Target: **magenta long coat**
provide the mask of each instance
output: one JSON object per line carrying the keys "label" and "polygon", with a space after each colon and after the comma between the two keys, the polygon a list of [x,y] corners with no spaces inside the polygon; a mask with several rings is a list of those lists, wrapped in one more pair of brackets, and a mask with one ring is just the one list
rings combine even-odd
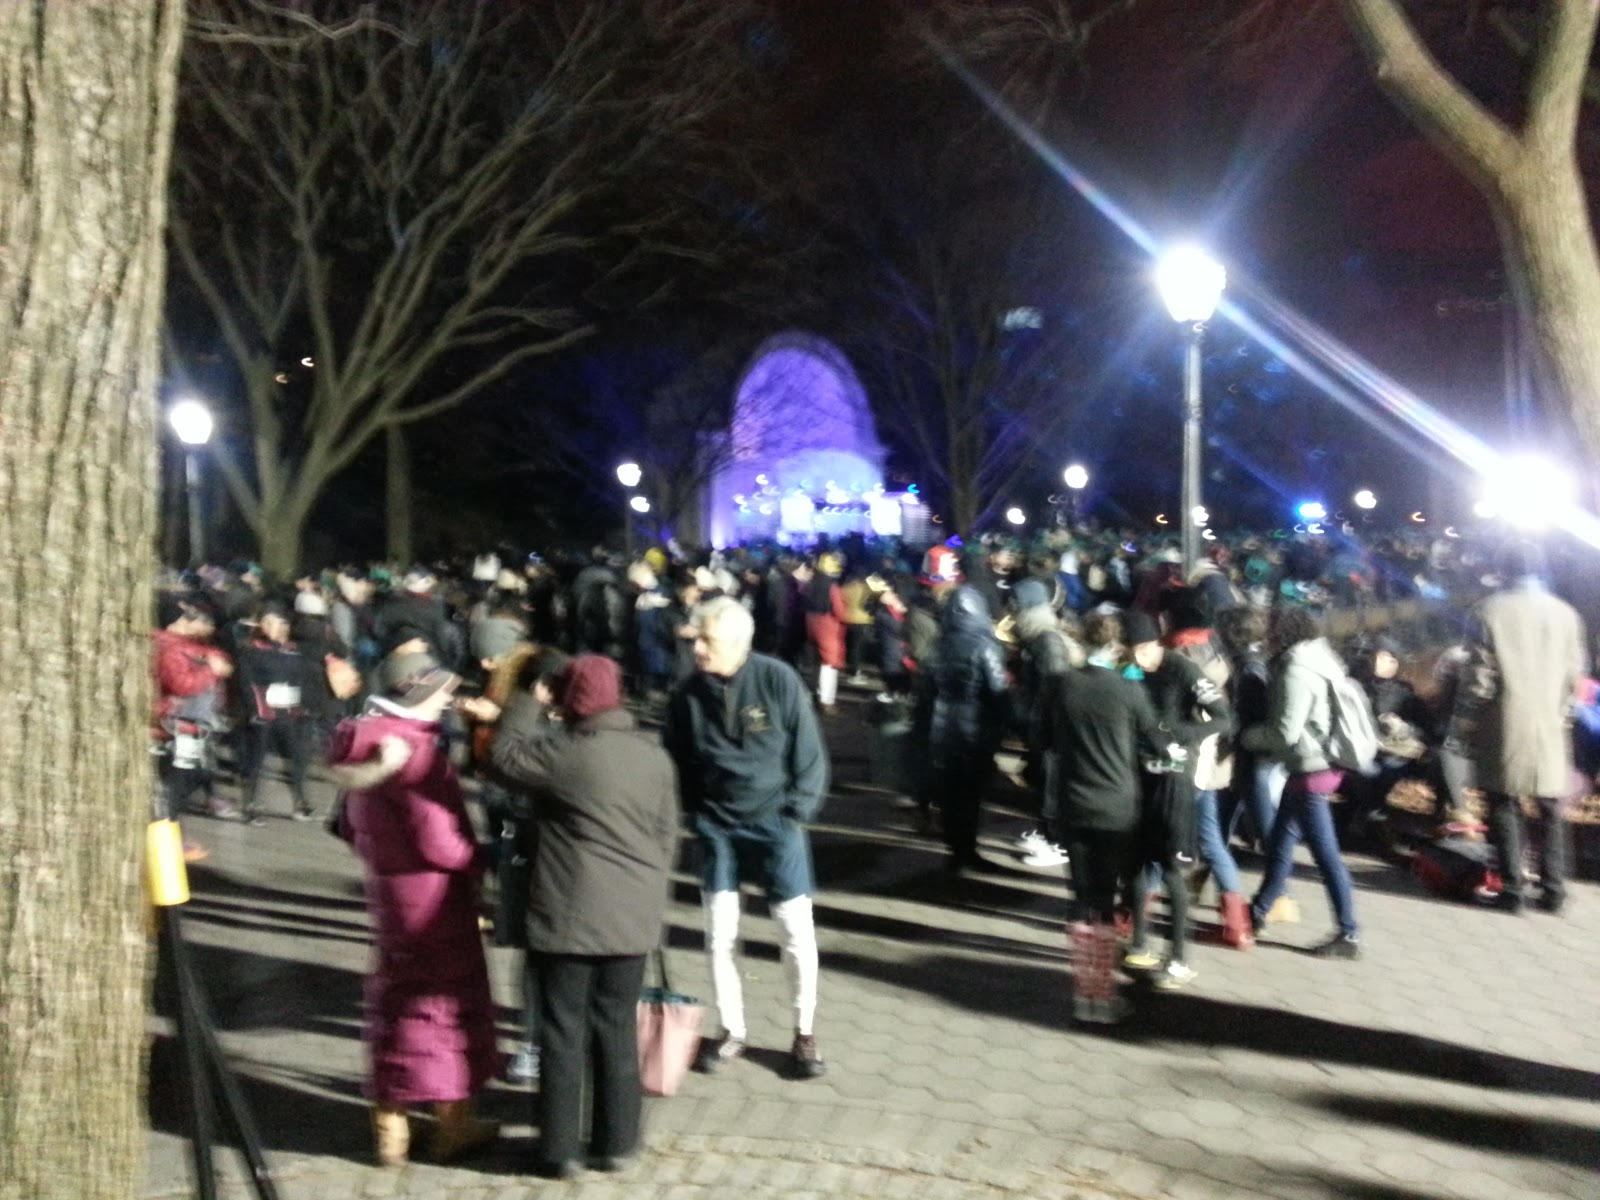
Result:
{"label": "magenta long coat", "polygon": [[493,1005],[474,895],[482,864],[454,768],[439,747],[439,725],[386,714],[370,714],[340,723],[328,753],[332,764],[365,762],[377,757],[380,739],[395,734],[412,745],[412,757],[397,775],[373,789],[348,793],[343,828],[366,867],[365,890],[375,938],[375,963],[365,983],[365,1039],[369,1056],[368,1098],[387,1104],[411,1104],[468,1099],[499,1067]]}

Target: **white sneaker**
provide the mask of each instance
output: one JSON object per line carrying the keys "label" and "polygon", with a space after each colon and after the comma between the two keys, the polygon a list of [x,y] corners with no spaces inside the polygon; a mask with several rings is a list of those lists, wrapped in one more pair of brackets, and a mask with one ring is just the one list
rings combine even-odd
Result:
{"label": "white sneaker", "polygon": [[1062,848],[1052,843],[1043,834],[1036,830],[1032,830],[1018,838],[1018,846],[1023,852],[1022,864],[1034,867],[1052,867],[1064,865],[1068,862],[1068,855]]}
{"label": "white sneaker", "polygon": [[1177,960],[1169,960],[1151,981],[1154,987],[1161,990],[1175,990],[1193,980],[1199,974],[1196,970]]}

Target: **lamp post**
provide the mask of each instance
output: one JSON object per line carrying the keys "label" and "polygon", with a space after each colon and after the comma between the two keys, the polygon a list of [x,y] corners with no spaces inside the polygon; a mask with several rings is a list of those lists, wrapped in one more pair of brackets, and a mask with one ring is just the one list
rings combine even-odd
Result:
{"label": "lamp post", "polygon": [[1156,265],[1157,286],[1170,315],[1183,328],[1186,344],[1184,379],[1184,424],[1182,478],[1182,549],[1186,580],[1198,564],[1204,510],[1201,485],[1201,462],[1202,396],[1201,391],[1202,345],[1206,324],[1214,313],[1225,285],[1225,269],[1205,252],[1195,247],[1180,247],[1167,252]]}
{"label": "lamp post", "polygon": [[[633,556],[634,544],[633,513],[639,510],[633,501],[643,498],[626,495],[623,511],[624,521],[624,543],[625,553],[630,562]],[[642,470],[638,463],[627,460],[616,467],[616,477],[625,490],[636,488],[642,480]]]}
{"label": "lamp post", "polygon": [[1063,470],[1063,480],[1068,490],[1069,503],[1068,508],[1069,526],[1075,526],[1078,516],[1080,494],[1089,482],[1089,474],[1086,468],[1080,464],[1071,464]]}
{"label": "lamp post", "polygon": [[213,433],[214,421],[211,413],[203,403],[193,399],[177,401],[168,411],[168,421],[185,448],[184,457],[190,555],[196,566],[204,565],[206,553],[201,507],[199,463],[198,459],[199,449],[208,443]]}

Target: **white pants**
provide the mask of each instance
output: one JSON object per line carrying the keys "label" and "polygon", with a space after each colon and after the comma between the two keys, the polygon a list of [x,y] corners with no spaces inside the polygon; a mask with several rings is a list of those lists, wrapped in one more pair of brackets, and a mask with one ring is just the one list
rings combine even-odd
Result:
{"label": "white pants", "polygon": [[839,669],[823,664],[819,669],[818,684],[818,700],[824,706],[831,707],[836,703],[838,690],[839,676]]}
{"label": "white pants", "polygon": [[[736,957],[741,911],[739,891],[702,892],[714,999],[724,1031],[731,1037],[744,1041],[747,1035],[741,977]],[[796,1033],[812,1034],[817,1004],[819,965],[811,896],[801,896],[771,905],[772,916],[781,930],[781,955],[791,991]]]}

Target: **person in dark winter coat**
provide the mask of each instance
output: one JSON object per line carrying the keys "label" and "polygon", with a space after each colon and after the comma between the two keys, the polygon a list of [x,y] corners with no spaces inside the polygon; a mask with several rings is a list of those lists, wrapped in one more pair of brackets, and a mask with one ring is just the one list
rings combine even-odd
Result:
{"label": "person in dark winter coat", "polygon": [[480,782],[479,800],[488,823],[495,864],[498,906],[495,918],[495,943],[522,950],[522,1043],[507,1063],[505,1081],[518,1085],[536,1084],[539,1076],[539,989],[531,957],[527,954],[526,913],[536,831],[529,795],[494,774],[490,755],[504,709],[520,699],[537,710],[539,720],[524,719],[524,737],[531,736],[530,729],[546,736],[560,728],[555,710],[556,681],[568,665],[568,656],[554,646],[536,646],[517,639],[511,630],[481,625],[474,635],[474,650],[489,675],[482,697],[461,700],[457,706],[470,721],[472,762],[485,777]]}
{"label": "person in dark winter coat", "polygon": [[724,1036],[704,1043],[696,1066],[707,1073],[744,1054],[746,1034],[742,983],[735,955],[740,919],[740,881],[749,875],[764,888],[782,939],[782,956],[791,985],[795,1025],[789,1068],[798,1078],[814,1078],[826,1070],[814,1036],[819,964],[810,896],[815,888],[807,826],[819,813],[828,788],[829,762],[805,686],[793,669],[778,660],[750,653],[755,624],[747,609],[722,596],[702,604],[695,612],[697,673],[672,692],[662,737],[678,768],[681,799],[697,841],[712,982]]}
{"label": "person in dark winter coat", "polygon": [[[1186,961],[1189,899],[1187,872],[1196,862],[1196,796],[1194,768],[1200,745],[1208,736],[1229,734],[1232,729],[1232,714],[1222,690],[1190,659],[1163,646],[1156,622],[1137,610],[1128,615],[1126,629],[1130,650],[1166,744],[1163,753],[1146,762],[1142,809],[1129,892],[1135,927],[1124,964],[1137,969],[1158,968],[1154,985],[1167,988],[1180,986],[1195,975]],[[1165,961],[1150,953],[1148,938],[1148,901],[1157,873],[1165,883],[1171,916],[1171,945]]]}
{"label": "person in dark winter coat", "polygon": [[583,653],[602,654],[621,661],[627,637],[627,612],[621,582],[604,552],[597,550],[591,562],[577,576],[572,585],[572,608],[575,649]]}
{"label": "person in dark winter coat", "polygon": [[938,801],[943,816],[945,841],[950,851],[949,869],[956,871],[980,865],[977,844],[981,805],[994,772],[994,755],[1009,720],[1009,703],[1003,653],[992,628],[988,603],[977,589],[962,585],[947,600],[937,659],[930,676],[933,705],[929,741]]}
{"label": "person in dark winter coat", "polygon": [[1038,790],[1040,801],[1040,824],[1020,838],[1029,866],[1056,866],[1066,861],[1065,851],[1050,841],[1047,832],[1054,822],[1053,809],[1057,763],[1054,751],[1047,748],[1045,727],[1052,711],[1054,688],[1074,664],[1075,648],[1069,644],[1052,605],[1051,586],[1037,579],[1024,579],[1013,587],[1013,599],[1016,605],[1015,631],[1019,647],[1015,707],[1018,728],[1029,753],[1028,779]]}
{"label": "person in dark winter coat", "polygon": [[873,644],[876,649],[879,669],[889,697],[904,697],[910,693],[912,672],[916,664],[909,654],[905,628],[909,610],[906,602],[894,584],[875,575],[867,581],[874,598],[871,607],[872,614]]}
{"label": "person in dark winter coat", "polygon": [[619,1169],[640,1147],[641,1098],[635,1014],[648,952],[658,946],[679,831],[676,776],[669,754],[640,735],[633,718],[622,706],[622,675],[617,663],[606,657],[586,654],[571,661],[559,684],[563,728],[544,737],[535,705],[521,699],[504,716],[490,755],[499,772],[531,793],[537,830],[528,907],[528,945],[537,967],[541,997],[540,1174],[560,1178],[576,1173],[586,1070],[593,1070],[590,1158],[602,1169]]}
{"label": "person in dark winter coat", "polygon": [[312,730],[306,696],[312,683],[310,665],[292,638],[289,606],[275,600],[263,604],[254,633],[240,648],[238,673],[248,721],[241,733],[241,773],[244,785],[244,815],[248,824],[262,825],[259,796],[267,753],[280,753],[289,763],[294,818],[301,821],[315,818],[308,792]]}
{"label": "person in dark winter coat", "polygon": [[328,606],[319,591],[302,591],[295,597],[295,614],[290,634],[306,661],[305,673],[307,684],[305,703],[310,724],[313,756],[321,759],[336,724],[352,713],[352,701],[335,695],[330,674],[331,660],[338,659],[351,664],[352,652],[335,631],[328,616]]}
{"label": "person in dark winter coat", "polygon": [[380,660],[400,650],[425,652],[437,663],[453,668],[460,665],[463,657],[463,639],[459,628],[451,621],[445,601],[434,593],[437,581],[431,571],[419,567],[411,569],[403,578],[401,588],[378,603],[373,614],[373,636],[377,640]]}
{"label": "person in dark winter coat", "polygon": [[1120,674],[1121,643],[1125,635],[1120,617],[1113,613],[1093,612],[1085,619],[1083,633],[1088,656],[1086,665],[1067,671],[1053,692],[1045,743],[1058,757],[1060,768],[1056,781],[1055,826],[1051,838],[1067,849],[1076,920],[1112,924],[1116,903],[1129,868],[1133,835],[1141,815],[1140,763],[1162,752],[1165,742],[1145,689]]}

